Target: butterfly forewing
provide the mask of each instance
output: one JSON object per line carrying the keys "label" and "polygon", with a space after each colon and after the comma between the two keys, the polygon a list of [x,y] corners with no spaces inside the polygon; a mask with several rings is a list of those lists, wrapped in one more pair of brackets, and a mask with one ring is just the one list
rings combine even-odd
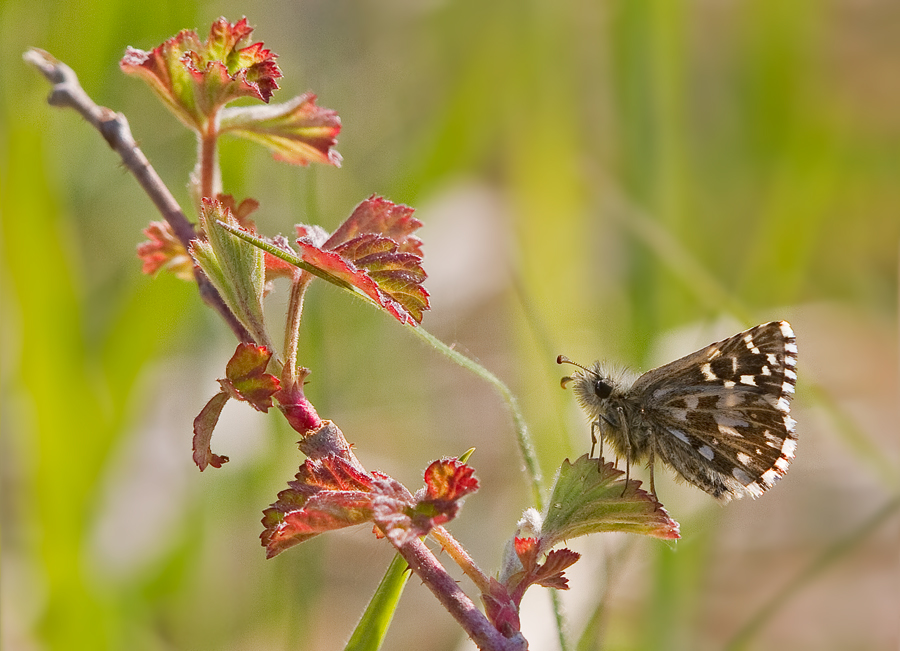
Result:
{"label": "butterfly forewing", "polygon": [[741,496],[744,490],[757,498],[786,472],[796,446],[794,422],[789,413],[796,377],[797,346],[792,329],[786,321],[760,325],[646,373],[637,379],[627,393],[642,406],[644,423],[649,427],[654,452],[690,482],[721,499]]}

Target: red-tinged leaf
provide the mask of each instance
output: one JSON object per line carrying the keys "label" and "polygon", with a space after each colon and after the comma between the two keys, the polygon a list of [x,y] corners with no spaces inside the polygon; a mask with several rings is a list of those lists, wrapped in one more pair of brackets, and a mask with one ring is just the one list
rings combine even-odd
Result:
{"label": "red-tinged leaf", "polygon": [[154,275],[161,270],[170,272],[180,279],[189,281],[194,279],[192,258],[166,222],[151,222],[143,232],[149,239],[137,246],[137,253],[142,262],[142,272],[149,275]]}
{"label": "red-tinged leaf", "polygon": [[395,512],[411,504],[412,496],[396,481],[380,473],[366,473],[340,457],[332,455],[318,459],[307,459],[300,468],[295,480],[289,483],[289,488],[279,493],[277,502],[264,512],[261,540],[270,558],[290,547],[322,533],[374,520],[376,509],[386,509]]}
{"label": "red-tinged leaf", "polygon": [[339,245],[334,250],[320,249],[302,240],[298,240],[302,259],[362,292],[377,304],[387,310],[403,323],[420,323],[425,309],[429,309],[428,292],[421,284],[427,277],[421,266],[421,258],[411,253],[400,252],[397,243],[386,237],[367,232]]}
{"label": "red-tinged leaf", "polygon": [[562,572],[579,560],[582,555],[572,550],[564,548],[551,551],[542,565],[542,573],[547,574],[553,574]]}
{"label": "red-tinged leaf", "polygon": [[533,585],[539,585],[543,587],[561,590],[569,590],[568,579],[561,573],[543,579],[534,581]]}
{"label": "red-tinged leaf", "polygon": [[[265,273],[266,281],[270,281],[276,278],[291,278],[299,272],[296,267],[266,251],[264,255]],[[283,236],[278,235],[271,238],[264,238],[274,246],[287,252],[294,256],[298,255],[290,245],[289,241]]]}
{"label": "red-tinged leaf", "polygon": [[267,412],[272,405],[272,396],[280,390],[280,382],[278,378],[264,372],[273,353],[264,346],[257,346],[251,343],[240,343],[226,367],[226,378],[218,380],[223,391],[233,398],[247,402],[258,411]]}
{"label": "red-tinged leaf", "polygon": [[444,459],[433,462],[425,472],[426,487],[416,494],[414,503],[405,503],[400,499],[381,500],[375,503],[375,520],[388,537],[400,547],[412,538],[426,535],[433,527],[442,525],[456,517],[461,507],[462,498],[478,489],[478,482],[473,475],[473,469],[455,459]]}
{"label": "red-tinged leaf", "polygon": [[537,539],[532,537],[523,538],[514,537],[514,547],[516,554],[524,569],[528,573],[533,572],[537,565],[537,559],[540,552]]}
{"label": "red-tinged leaf", "polygon": [[318,248],[304,240],[297,240],[302,260],[324,272],[335,285],[355,290],[364,295],[377,305],[386,310],[402,323],[412,324],[421,322],[424,309],[428,309],[428,295],[422,286],[417,286],[418,291],[392,294],[388,291],[382,289],[376,279],[372,278],[365,269],[359,268],[350,260],[343,257],[339,251],[329,251]]}
{"label": "red-tinged leaf", "polygon": [[226,132],[258,143],[270,149],[276,159],[293,164],[306,165],[310,162],[324,163],[339,167],[343,158],[334,148],[342,126],[336,111],[316,106],[316,95],[308,93],[279,105],[227,108],[222,111],[220,126],[221,132]]}
{"label": "red-tinged leaf", "polygon": [[546,560],[534,573],[533,583],[544,587],[560,589],[568,589],[568,579],[564,577],[564,571],[580,559],[580,554],[568,549],[552,550],[547,556]]}
{"label": "red-tinged leaf", "polygon": [[226,393],[220,392],[213,397],[201,411],[194,421],[194,434],[192,444],[194,462],[202,472],[208,466],[219,468],[230,459],[226,456],[222,456],[212,453],[210,446],[211,437],[222,410],[229,397]]}
{"label": "red-tinged leaf", "polygon": [[426,487],[426,499],[430,501],[458,501],[467,495],[476,491],[479,486],[478,481],[474,476],[474,469],[466,464],[461,462],[457,458],[445,459],[432,462],[426,470],[424,475]]}
{"label": "red-tinged leaf", "polygon": [[332,249],[361,235],[374,234],[389,238],[397,243],[399,252],[414,254],[422,258],[422,241],[412,233],[423,225],[413,215],[414,210],[408,206],[395,204],[381,197],[373,195],[356,207],[351,215],[328,239],[323,248]]}
{"label": "red-tinged leaf", "polygon": [[187,127],[203,132],[208,120],[225,104],[241,97],[251,97],[267,102],[278,87],[276,79],[282,76],[275,61],[275,55],[258,43],[244,46],[252,31],[245,17],[233,25],[223,18],[219,18],[212,26],[205,42],[201,42],[195,31],[186,29],[149,52],[129,47],[119,64],[124,72],[136,75],[143,79]]}

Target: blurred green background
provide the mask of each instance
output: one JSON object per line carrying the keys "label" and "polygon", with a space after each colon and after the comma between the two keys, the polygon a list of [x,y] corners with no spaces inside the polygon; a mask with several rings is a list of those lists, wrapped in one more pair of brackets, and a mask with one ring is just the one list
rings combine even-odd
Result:
{"label": "blurred green background", "polygon": [[[582,649],[719,649],[731,643],[753,649],[896,649],[900,643],[900,561],[897,294],[900,188],[900,4],[892,0],[835,0],[385,1],[81,3],[5,0],[0,6],[0,170],[2,330],[2,503],[2,648],[7,649],[339,649],[391,559],[390,547],[364,527],[312,540],[268,562],[259,543],[259,517],[303,461],[281,419],[229,404],[213,443],[232,463],[200,475],[190,461],[191,420],[214,391],[235,343],[190,287],[170,277],[145,278],[133,251],[145,225],[159,216],[100,137],[74,113],[46,106],[47,82],[20,59],[27,46],[44,48],[73,67],[95,102],[125,113],[142,148],[185,208],[195,143],[143,84],[120,73],[117,63],[127,44],[147,50],[184,27],[205,33],[214,18],[247,16],[284,71],[278,102],[310,89],[342,117],[343,168],[293,168],[240,141],[222,145],[225,191],[261,200],[257,223],[264,233],[288,233],[297,221],[334,228],[371,192],[414,206],[421,221],[433,308],[424,326],[500,375],[516,391],[532,429],[547,484],[562,460],[588,451],[589,430],[570,393],[559,390],[559,352],[588,364],[598,357],[644,370],[761,321],[788,318],[801,347],[796,409],[800,446],[790,474],[763,499],[723,506],[658,470],[658,493],[683,530],[677,546],[611,534],[571,542],[585,557],[569,571],[572,589],[563,595],[572,641]],[[386,471],[415,490],[429,461],[477,447],[472,460],[482,485],[450,527],[486,571],[493,571],[529,497],[507,412],[491,388],[425,349],[391,319],[318,282],[308,294],[299,358],[314,371],[307,392],[322,414],[339,424],[368,468]],[[455,623],[414,578],[403,597],[385,648],[470,649]],[[525,633],[535,650],[558,648],[545,592],[535,587],[524,603]],[[280,324],[284,287],[275,287],[271,323]]]}

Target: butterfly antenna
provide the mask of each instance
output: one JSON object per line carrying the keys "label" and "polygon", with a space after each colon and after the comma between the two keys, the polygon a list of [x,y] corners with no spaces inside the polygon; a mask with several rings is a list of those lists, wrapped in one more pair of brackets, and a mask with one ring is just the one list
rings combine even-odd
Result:
{"label": "butterfly antenna", "polygon": [[[573,365],[587,373],[597,376],[597,373],[593,370],[575,362],[563,355],[559,355],[557,358],[557,364],[563,364],[565,363]],[[561,379],[561,385],[563,389],[567,388],[568,383],[574,379],[568,376]]]}
{"label": "butterfly antenna", "polygon": [[590,369],[584,366],[573,361],[567,357],[563,355],[559,355],[557,358],[557,364],[563,364],[565,363],[573,365],[589,373],[594,373]]}

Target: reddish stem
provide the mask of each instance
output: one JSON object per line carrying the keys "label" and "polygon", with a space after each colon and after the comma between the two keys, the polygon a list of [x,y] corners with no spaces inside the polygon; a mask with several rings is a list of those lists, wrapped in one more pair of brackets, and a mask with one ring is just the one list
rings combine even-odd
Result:
{"label": "reddish stem", "polygon": [[217,113],[213,113],[208,118],[204,132],[200,135],[199,168],[199,176],[201,197],[215,197],[218,193],[218,163],[217,152],[218,124]]}
{"label": "reddish stem", "polygon": [[298,269],[292,278],[291,291],[287,311],[287,321],[285,331],[284,356],[285,356],[284,369],[282,376],[282,381],[285,386],[293,386],[298,380],[297,358],[299,335],[299,328],[301,320],[305,293],[313,276],[307,272]]}
{"label": "reddish stem", "polygon": [[441,603],[460,624],[480,650],[487,651],[524,651],[528,649],[527,641],[519,634],[510,638],[504,637],[475,605],[446,571],[429,549],[420,539],[416,538],[397,549],[413,571],[433,593]]}
{"label": "reddish stem", "polygon": [[438,542],[463,571],[475,584],[482,593],[490,593],[490,580],[478,566],[462,545],[442,526],[435,526],[430,533],[431,537]]}

